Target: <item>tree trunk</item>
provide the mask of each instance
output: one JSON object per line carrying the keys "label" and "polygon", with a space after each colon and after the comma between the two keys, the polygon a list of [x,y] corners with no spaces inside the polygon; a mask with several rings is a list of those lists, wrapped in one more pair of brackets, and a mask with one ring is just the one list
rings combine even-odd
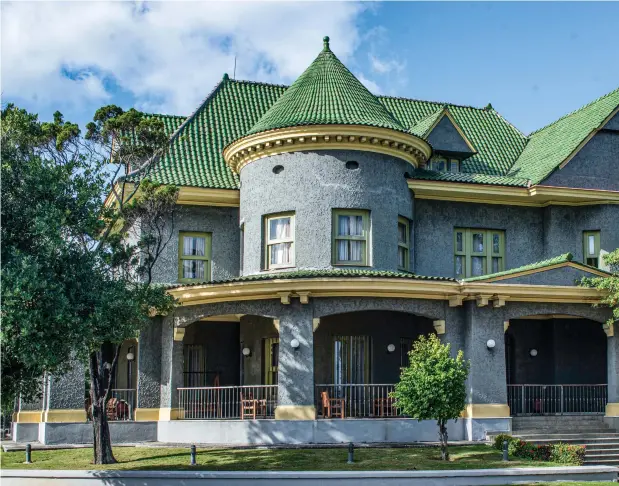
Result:
{"label": "tree trunk", "polygon": [[448,443],[448,434],[446,425],[446,421],[442,420],[438,421],[439,430],[439,434],[441,453],[441,459],[447,461],[449,460]]}
{"label": "tree trunk", "polygon": [[99,351],[90,353],[89,365],[90,381],[91,381],[90,394],[92,415],[93,433],[93,460],[94,464],[113,464],[117,462],[113,454],[107,414],[107,404],[112,384],[112,380],[114,373],[120,349],[120,345],[116,346],[111,364],[107,358],[109,348],[104,345]]}

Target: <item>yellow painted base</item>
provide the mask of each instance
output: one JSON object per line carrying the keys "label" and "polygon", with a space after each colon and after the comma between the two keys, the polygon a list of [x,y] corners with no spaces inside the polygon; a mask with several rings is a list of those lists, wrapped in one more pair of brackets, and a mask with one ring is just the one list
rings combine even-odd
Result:
{"label": "yellow painted base", "polygon": [[605,416],[610,417],[619,417],[619,403],[607,403],[605,412]]}
{"label": "yellow painted base", "polygon": [[135,411],[135,421],[158,421],[160,414],[160,408],[137,408]]}
{"label": "yellow painted base", "polygon": [[17,423],[39,423],[43,421],[42,418],[43,411],[39,410],[37,411],[21,411],[13,414],[13,421]]}
{"label": "yellow painted base", "polygon": [[462,414],[462,418],[505,418],[510,417],[510,410],[508,404],[468,404]]}
{"label": "yellow painted base", "polygon": [[175,420],[181,418],[180,415],[180,410],[176,408],[160,408],[159,411],[159,418],[157,418],[161,421],[166,421]]}
{"label": "yellow painted base", "polygon": [[275,408],[275,419],[280,420],[314,420],[316,417],[316,411],[315,407],[310,405],[304,406],[286,405],[284,406],[280,405]]}
{"label": "yellow painted base", "polygon": [[52,423],[83,422],[87,422],[87,415],[85,410],[81,409],[56,409],[52,410],[49,410],[43,413],[43,421]]}

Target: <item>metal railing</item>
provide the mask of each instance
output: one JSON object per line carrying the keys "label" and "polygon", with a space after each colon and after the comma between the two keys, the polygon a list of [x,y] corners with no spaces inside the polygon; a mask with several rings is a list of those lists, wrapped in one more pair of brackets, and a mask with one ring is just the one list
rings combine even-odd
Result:
{"label": "metal railing", "polygon": [[318,414],[321,418],[338,418],[395,417],[400,415],[394,405],[395,400],[389,396],[394,390],[395,384],[317,384],[315,390]]}
{"label": "metal railing", "polygon": [[558,415],[581,414],[603,414],[608,400],[607,384],[581,385],[556,385],[552,384],[526,385],[508,385],[508,404],[512,415]]}
{"label": "metal railing", "polygon": [[203,420],[208,419],[273,418],[277,400],[277,385],[248,385],[243,386],[199,387],[190,387],[178,388],[180,419],[198,419]]}
{"label": "metal railing", "polygon": [[107,416],[109,421],[123,421],[134,420],[136,393],[136,389],[112,389],[110,392],[110,398],[107,405]]}

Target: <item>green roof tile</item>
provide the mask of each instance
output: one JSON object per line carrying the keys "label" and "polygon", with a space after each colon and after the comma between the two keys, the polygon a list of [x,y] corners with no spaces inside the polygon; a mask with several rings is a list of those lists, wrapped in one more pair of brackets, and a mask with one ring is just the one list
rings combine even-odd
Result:
{"label": "green roof tile", "polygon": [[619,105],[619,88],[612,92],[569,114],[530,135],[526,146],[507,174],[513,176],[530,179],[536,185],[545,179],[567,158],[589,134],[598,128],[603,122]]}
{"label": "green roof tile", "polygon": [[372,126],[404,131],[405,129],[365,86],[347,69],[329,48],[328,37],[324,37],[324,48],[312,63],[247,133],[248,135],[275,129],[305,125],[331,125],[335,124]]}
{"label": "green roof tile", "polygon": [[442,115],[444,111],[443,109],[440,109],[423,118],[410,128],[409,132],[419,137],[424,138],[427,136],[430,129],[437,121]]}
{"label": "green roof tile", "polygon": [[490,185],[495,185],[517,187],[530,187],[530,181],[522,178],[481,174],[440,172],[416,169],[411,176],[412,179],[466,183]]}
{"label": "green roof tile", "polygon": [[223,280],[207,282],[209,281],[190,283],[172,284],[166,287],[171,288],[210,284],[216,284],[255,281],[292,279],[315,278],[336,278],[340,277],[373,278],[398,278],[416,280],[457,281],[453,278],[441,277],[421,276],[406,272],[400,272],[369,270],[341,269],[326,269],[322,270],[305,270],[288,272],[268,273],[244,276]]}

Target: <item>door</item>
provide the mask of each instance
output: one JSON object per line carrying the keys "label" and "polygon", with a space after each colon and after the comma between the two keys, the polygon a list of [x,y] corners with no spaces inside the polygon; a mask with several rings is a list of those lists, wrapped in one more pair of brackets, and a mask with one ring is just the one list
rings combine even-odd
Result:
{"label": "door", "polygon": [[274,385],[278,383],[278,364],[279,342],[279,337],[270,337],[263,340],[263,361],[264,365],[263,380],[263,385]]}

